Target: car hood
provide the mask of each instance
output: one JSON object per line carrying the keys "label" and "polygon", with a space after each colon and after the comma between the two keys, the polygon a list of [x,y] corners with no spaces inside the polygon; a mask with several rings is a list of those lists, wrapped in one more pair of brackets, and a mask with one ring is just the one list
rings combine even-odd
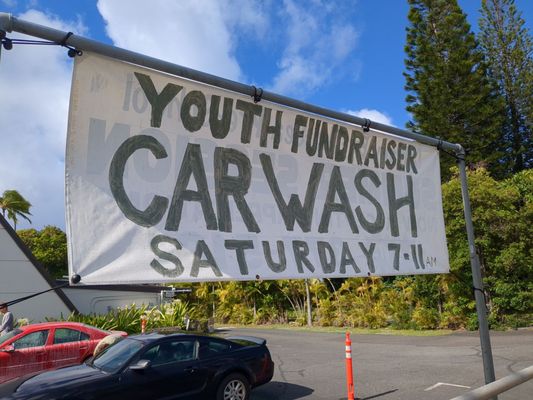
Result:
{"label": "car hood", "polygon": [[12,386],[16,386],[14,392],[19,393],[29,392],[36,393],[42,389],[47,391],[56,390],[66,391],[70,388],[78,387],[83,384],[91,383],[104,378],[110,375],[86,364],[83,364],[74,366],[62,368],[56,370],[48,371],[37,374],[28,375],[11,382]]}

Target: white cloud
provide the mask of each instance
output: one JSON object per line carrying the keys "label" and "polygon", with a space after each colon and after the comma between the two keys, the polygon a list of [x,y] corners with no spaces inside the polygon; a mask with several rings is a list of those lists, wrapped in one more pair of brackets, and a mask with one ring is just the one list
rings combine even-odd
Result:
{"label": "white cloud", "polygon": [[264,32],[266,24],[264,16],[249,4],[239,5],[239,2],[210,0],[183,0],[177,1],[153,0],[149,3],[139,0],[99,0],[97,6],[107,25],[106,29],[109,36],[117,46],[202,71],[234,80],[242,80],[242,71],[235,57],[236,36],[232,34],[234,29],[255,26],[259,27],[258,32]]}
{"label": "white cloud", "polygon": [[[72,70],[72,61],[68,57],[65,49],[54,46],[39,46],[15,45],[11,51],[2,50],[2,56],[0,64],[0,86],[3,99],[0,109],[0,129],[2,140],[0,148],[0,192],[9,189],[18,190],[32,205],[32,227],[39,229],[48,224],[64,227],[64,158],[69,95]],[[79,22],[69,23],[62,21],[56,17],[32,10],[20,15],[21,19],[63,30],[82,33],[86,30]],[[21,221],[16,228],[26,228],[31,226]],[[8,37],[28,38],[30,37],[14,33]]]}
{"label": "white cloud", "polygon": [[229,30],[236,40],[245,35],[248,39],[253,38],[257,38],[264,40],[270,32],[270,22],[268,7],[269,2],[262,0],[249,0],[245,1],[239,0],[219,0],[218,3],[223,5],[220,9],[222,16],[226,22]]}
{"label": "white cloud", "polygon": [[[285,0],[281,15],[284,20],[282,24],[287,27],[286,36],[286,45],[279,65],[280,71],[273,81],[272,87],[273,91],[289,95],[303,96],[314,91],[334,78],[335,74],[339,73],[356,46],[359,35],[354,26],[343,20],[342,9],[336,7],[332,4],[323,4],[319,2],[306,2],[298,3],[292,0]],[[355,62],[353,68],[357,68]]]}
{"label": "white cloud", "polygon": [[[287,0],[283,2],[258,0],[183,0],[177,1],[155,0],[148,3],[140,0],[99,0],[97,6],[106,23],[107,32],[115,45],[192,68],[239,81],[247,80],[236,58],[237,45],[243,44],[271,49],[281,49],[278,74],[273,80],[271,90],[288,95],[304,96],[335,79],[340,79],[342,69],[355,61],[351,58],[358,39],[358,34],[353,26],[345,21],[337,3],[324,4],[320,1]],[[66,131],[72,64],[64,49],[51,46],[16,46],[10,52],[3,50],[0,65],[0,91],[8,96],[0,108],[2,143],[0,147],[0,190],[16,189],[32,203],[33,226],[37,228],[50,224],[64,227],[64,158]],[[17,17],[44,25],[82,35],[88,31],[79,21],[65,22],[52,15],[31,10]],[[16,0],[2,0],[5,5]],[[18,227],[28,227],[21,223]]]}
{"label": "white cloud", "polygon": [[115,45],[205,72],[242,82],[247,81],[236,57],[236,50],[241,40],[259,48],[273,42],[276,50],[281,47],[282,51],[277,66],[279,71],[267,89],[287,95],[304,96],[315,91],[333,79],[339,79],[340,70],[353,72],[348,77],[357,76],[359,66],[355,60],[349,60],[358,41],[358,34],[354,26],[345,20],[343,7],[353,7],[353,3],[340,5],[314,1],[286,0],[282,3],[275,1],[250,0],[245,2],[237,0],[183,0],[177,1],[153,0],[148,8],[144,0],[99,0],[97,6],[106,23],[106,30]]}
{"label": "white cloud", "polygon": [[368,119],[372,121],[388,125],[393,126],[392,120],[388,115],[377,110],[363,108],[359,110],[349,110],[344,112],[359,117]]}
{"label": "white cloud", "polygon": [[17,0],[2,0],[2,5],[3,3],[6,7],[13,8],[17,6]]}

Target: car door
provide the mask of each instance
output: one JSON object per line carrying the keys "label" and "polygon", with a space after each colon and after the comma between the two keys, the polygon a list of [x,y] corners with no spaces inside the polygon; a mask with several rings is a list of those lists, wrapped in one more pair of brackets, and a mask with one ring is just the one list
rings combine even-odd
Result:
{"label": "car door", "polygon": [[71,328],[61,328],[55,327],[53,334],[53,339],[47,347],[47,351],[49,355],[49,368],[57,368],[81,363],[88,354],[89,348],[89,335],[79,330]]}
{"label": "car door", "polygon": [[192,338],[179,338],[156,344],[148,348],[146,352],[139,356],[139,360],[148,360],[152,363],[149,368],[139,371],[126,370],[122,379],[123,383],[127,381],[136,382],[136,386],[141,389],[135,393],[128,394],[128,398],[134,398],[144,388],[149,387],[150,399],[184,399],[203,392],[207,384],[207,370],[201,367],[197,358],[198,342]]}
{"label": "car door", "polygon": [[0,336],[0,384],[13,377],[8,376],[8,369],[7,369],[11,362],[11,354],[13,350],[12,342],[19,336],[24,332],[19,329],[15,329],[10,332],[4,335]]}
{"label": "car door", "polygon": [[230,357],[232,346],[230,342],[213,338],[204,337],[200,339],[199,348],[199,354],[198,358],[201,363],[211,374],[215,375],[221,371],[225,370],[229,367],[234,364],[234,360]]}
{"label": "car door", "polygon": [[10,353],[10,359],[7,368],[7,375],[15,377],[29,373],[41,371],[47,369],[47,356],[45,347],[49,334],[49,329],[44,329],[27,333],[13,342],[14,351]]}

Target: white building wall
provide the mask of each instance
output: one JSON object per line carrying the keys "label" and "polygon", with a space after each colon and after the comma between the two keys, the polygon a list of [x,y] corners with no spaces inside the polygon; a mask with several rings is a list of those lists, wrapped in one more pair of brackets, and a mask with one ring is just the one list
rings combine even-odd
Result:
{"label": "white building wall", "polygon": [[[6,230],[2,224],[0,224],[0,302],[6,302],[52,288],[48,282],[26,256]],[[70,315],[70,311],[68,307],[54,291],[52,291],[35,297],[13,305],[9,307],[14,315],[15,319],[27,318],[32,322],[39,322],[44,321],[48,318],[58,318]]]}
{"label": "white building wall", "polygon": [[81,314],[107,314],[111,309],[122,308],[134,304],[137,306],[145,305],[151,307],[156,306],[160,304],[160,293],[152,293],[129,291],[110,290],[100,289],[76,289],[66,287],[63,291]]}

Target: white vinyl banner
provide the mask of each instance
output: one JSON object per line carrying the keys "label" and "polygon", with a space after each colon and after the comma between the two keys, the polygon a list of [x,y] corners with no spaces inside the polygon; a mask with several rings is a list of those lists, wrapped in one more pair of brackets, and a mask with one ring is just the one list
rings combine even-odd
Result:
{"label": "white vinyl banner", "polygon": [[438,150],[429,146],[312,114],[262,100],[256,103],[251,97],[85,52],[75,60],[68,130],[66,171],[67,232],[69,241],[69,274],[79,274],[82,284],[138,283],[370,276],[440,273],[448,272],[449,267],[442,207]]}

